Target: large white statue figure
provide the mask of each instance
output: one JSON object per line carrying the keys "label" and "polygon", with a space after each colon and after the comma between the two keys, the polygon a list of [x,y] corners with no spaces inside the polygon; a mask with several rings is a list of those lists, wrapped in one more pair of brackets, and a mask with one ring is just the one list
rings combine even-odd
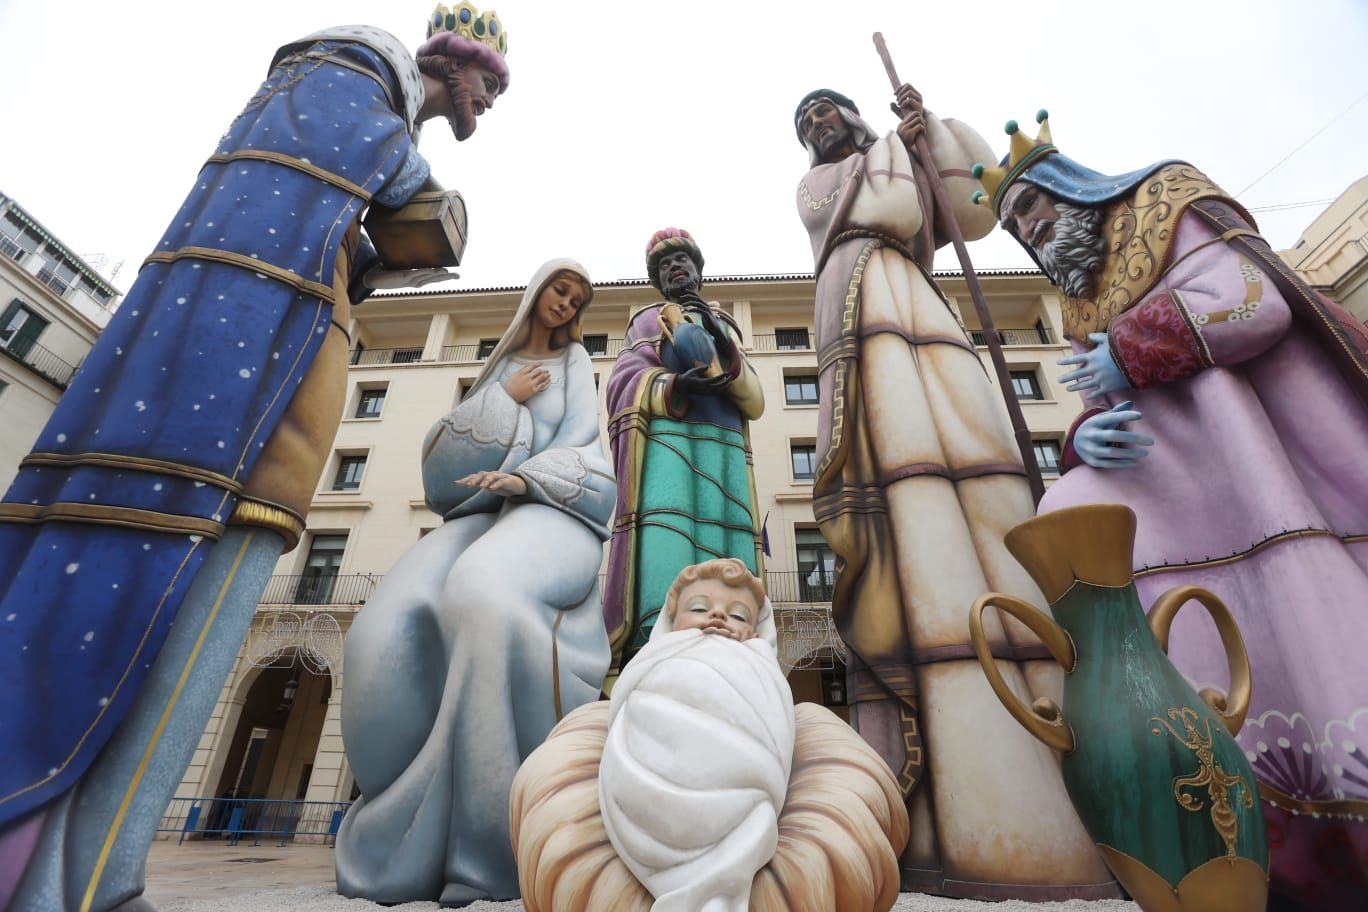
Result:
{"label": "large white statue figure", "polygon": [[566,712],[596,699],[611,658],[601,612],[598,574],[617,489],[599,434],[596,391],[589,357],[580,343],[580,319],[593,294],[585,269],[568,259],[542,265],[529,284],[516,315],[471,390],[429,433],[421,453],[427,505],[446,520],[399,559],[358,617],[346,639],[343,737],[361,794],[338,832],[336,859],[338,892],[388,903],[439,899],[446,907],[518,896],[518,880],[509,835],[509,791],[515,772]]}
{"label": "large white statue figure", "polygon": [[685,568],[674,581],[648,643],[622,673],[613,692],[599,778],[600,809],[610,841],[627,866],[655,898],[653,912],[746,912],[756,872],[769,862],[777,847],[779,817],[787,794],[794,749],[794,709],[791,691],[778,665],[772,609],[757,578],[737,559],[719,559]]}

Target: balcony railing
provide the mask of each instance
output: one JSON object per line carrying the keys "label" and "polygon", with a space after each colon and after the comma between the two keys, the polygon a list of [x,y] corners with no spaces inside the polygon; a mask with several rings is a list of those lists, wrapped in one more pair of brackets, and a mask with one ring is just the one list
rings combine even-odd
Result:
{"label": "balcony railing", "polygon": [[37,276],[38,280],[47,286],[53,291],[60,296],[65,295],[70,288],[70,279],[62,276],[57,273],[45,265],[39,272]]}
{"label": "balcony railing", "polygon": [[[273,575],[259,601],[263,605],[363,605],[382,579],[384,574],[339,574],[307,575]],[[836,575],[831,571],[813,570],[805,573],[800,571],[766,571],[766,591],[773,603],[823,603],[831,601]],[[600,588],[606,585],[606,575],[600,574]]]}
{"label": "balcony railing", "polygon": [[793,336],[774,334],[758,334],[752,336],[752,343],[751,350],[757,353],[794,352],[804,352],[812,350],[811,335]]}
{"label": "balcony railing", "polygon": [[[997,329],[999,344],[1007,346],[1035,346],[1056,344],[1056,338],[1052,329],[1048,327]],[[975,346],[987,346],[987,334],[981,330],[970,330],[969,334]]]}
{"label": "balcony railing", "polygon": [[624,341],[622,338],[608,338],[605,345],[593,344],[595,345],[586,344],[590,357],[616,357],[621,351]]}
{"label": "balcony railing", "polygon": [[407,348],[381,348],[352,350],[351,364],[357,366],[367,366],[414,363],[421,359],[423,347],[409,347]]}
{"label": "balcony railing", "polygon": [[[353,350],[350,363],[354,366],[369,366],[416,363],[422,359],[423,347],[407,347],[403,348],[380,348]],[[478,363],[487,359],[489,353],[479,344],[457,344],[442,346],[438,358],[438,363]],[[591,357],[616,357],[621,351],[624,339],[620,338],[608,338],[605,344],[596,345],[588,350]]]}
{"label": "balcony railing", "polygon": [[815,570],[804,573],[800,571],[766,571],[766,592],[772,603],[822,603],[831,601],[835,582],[835,573],[830,571]]}
{"label": "balcony railing", "polygon": [[263,605],[360,605],[365,603],[384,576],[380,574],[272,575],[259,603]]}
{"label": "balcony railing", "polygon": [[21,262],[28,250],[10,237],[5,235],[0,235],[0,252],[17,262]]}
{"label": "balcony railing", "polygon": [[35,342],[30,342],[21,349],[17,344],[15,350],[0,343],[0,351],[26,366],[61,390],[66,390],[77,368],[41,345]]}

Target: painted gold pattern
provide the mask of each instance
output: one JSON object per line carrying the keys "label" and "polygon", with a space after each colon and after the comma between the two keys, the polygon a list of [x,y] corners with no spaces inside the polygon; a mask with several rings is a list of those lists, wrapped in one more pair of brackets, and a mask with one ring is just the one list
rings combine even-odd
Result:
{"label": "painted gold pattern", "polygon": [[1015,526],[1004,537],[1009,552],[1027,569],[1050,604],[1057,602],[1077,581],[1101,587],[1114,588],[1129,585],[1132,581],[1131,559],[1136,525],[1135,515],[1129,508],[1119,504],[1095,504],[1064,509],[1041,515]]}
{"label": "painted gold pattern", "polygon": [[239,499],[229,520],[229,525],[245,525],[263,528],[279,533],[285,541],[284,553],[293,550],[297,545],[305,525],[304,521],[295,513],[280,506],[252,498],[244,497]]}
{"label": "painted gold pattern", "polygon": [[[826,477],[843,445],[847,393],[846,389],[848,376],[854,368],[853,362],[858,354],[858,345],[850,350],[850,361],[837,365],[834,383],[830,438],[828,446],[815,472],[814,490],[818,492],[825,490],[832,481]],[[865,246],[856,261],[848,287],[843,310],[841,333],[841,338],[853,338],[859,317],[860,289],[864,271],[869,259],[880,246],[880,242],[871,239]]]}
{"label": "painted gold pattern", "polygon": [[910,795],[921,777],[924,759],[921,735],[919,731],[917,714],[916,710],[905,702],[899,701],[899,715],[905,753],[905,762],[897,777],[900,788],[904,796]]}
{"label": "painted gold pattern", "polygon": [[1108,251],[1099,279],[1099,291],[1094,299],[1065,298],[1062,307],[1065,335],[1082,343],[1087,343],[1089,333],[1105,331],[1112,319],[1139,303],[1164,274],[1167,262],[1172,255],[1178,221],[1191,204],[1203,199],[1229,200],[1228,195],[1196,168],[1186,163],[1174,163],[1161,168],[1143,180],[1131,195],[1112,204],[1105,215],[1103,229]]}
{"label": "painted gold pattern", "polygon": [[857,169],[845,178],[838,187],[825,197],[818,199],[812,198],[805,181],[801,181],[799,187],[799,193],[805,205],[812,210],[818,210],[833,202],[847,186],[860,180],[863,176],[863,172]]}
{"label": "painted gold pattern", "polygon": [[185,258],[216,262],[250,271],[290,286],[303,293],[331,304],[334,300],[334,292],[331,287],[304,278],[296,273],[265,261],[229,251],[197,246],[186,246],[174,251],[155,252],[144,259],[144,264],[160,263],[169,264]]}
{"label": "painted gold pattern", "polygon": [[8,503],[0,504],[0,520],[23,523],[39,523],[54,521],[120,526],[169,533],[181,533],[200,536],[215,540],[222,536],[223,524],[198,517],[165,513],[137,508],[81,503],[57,502],[44,506]]}
{"label": "painted gold pattern", "polygon": [[108,453],[92,452],[69,454],[34,452],[21,459],[20,467],[40,466],[78,467],[88,465],[136,471],[166,474],[212,485],[235,493],[241,490],[243,484],[227,476],[195,466],[151,458]]}
{"label": "painted gold pattern", "polygon": [[[1225,844],[1227,858],[1236,858],[1236,842],[1238,834],[1238,820],[1229,795],[1233,788],[1239,788],[1237,801],[1244,809],[1253,808],[1253,790],[1243,776],[1226,773],[1214,755],[1210,718],[1204,719],[1202,729],[1198,728],[1198,712],[1190,707],[1173,707],[1167,710],[1167,719],[1157,716],[1151,718],[1151,733],[1160,736],[1166,731],[1195,753],[1199,765],[1196,773],[1175,778],[1173,788],[1175,798],[1185,810],[1196,813],[1204,809],[1203,803],[1185,790],[1206,787],[1212,823]],[[1182,726],[1182,734],[1174,727],[1174,721]]]}
{"label": "painted gold pattern", "polygon": [[241,160],[258,160],[285,166],[309,175],[320,181],[336,187],[367,202],[371,199],[371,194],[363,187],[341,176],[317,166],[306,160],[275,151],[268,150],[246,149],[236,151],[230,154],[214,154],[207,159],[206,164],[225,164]]}
{"label": "painted gold pattern", "polygon": [[1143,912],[1247,912],[1264,909],[1267,898],[1267,872],[1252,860],[1239,856],[1232,859],[1223,856],[1211,859],[1188,872],[1175,887],[1141,861],[1108,845],[1099,843],[1098,847],[1107,865]]}

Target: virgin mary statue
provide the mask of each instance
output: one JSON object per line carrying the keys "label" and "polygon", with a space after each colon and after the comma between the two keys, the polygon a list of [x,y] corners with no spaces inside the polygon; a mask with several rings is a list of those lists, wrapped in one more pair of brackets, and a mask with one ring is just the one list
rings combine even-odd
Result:
{"label": "virgin mary statue", "polygon": [[595,383],[579,325],[593,292],[584,268],[569,259],[544,263],[529,284],[516,314],[469,393],[428,434],[421,454],[426,503],[446,521],[420,540],[395,564],[354,622],[346,641],[342,734],[361,795],[343,822],[335,847],[338,892],[386,903],[438,899],[447,906],[518,896],[518,878],[509,836],[509,791],[516,769],[563,715],[597,697],[611,657],[602,617],[598,573],[616,497],[616,483],[600,438]]}

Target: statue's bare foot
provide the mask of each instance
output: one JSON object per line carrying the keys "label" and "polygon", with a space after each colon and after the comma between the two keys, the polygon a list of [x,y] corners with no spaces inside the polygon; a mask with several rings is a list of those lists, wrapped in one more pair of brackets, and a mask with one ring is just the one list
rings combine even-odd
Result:
{"label": "statue's bare foot", "polygon": [[492,900],[490,894],[476,888],[460,883],[448,883],[444,889],[439,900],[440,905],[445,908],[460,908],[481,900]]}

